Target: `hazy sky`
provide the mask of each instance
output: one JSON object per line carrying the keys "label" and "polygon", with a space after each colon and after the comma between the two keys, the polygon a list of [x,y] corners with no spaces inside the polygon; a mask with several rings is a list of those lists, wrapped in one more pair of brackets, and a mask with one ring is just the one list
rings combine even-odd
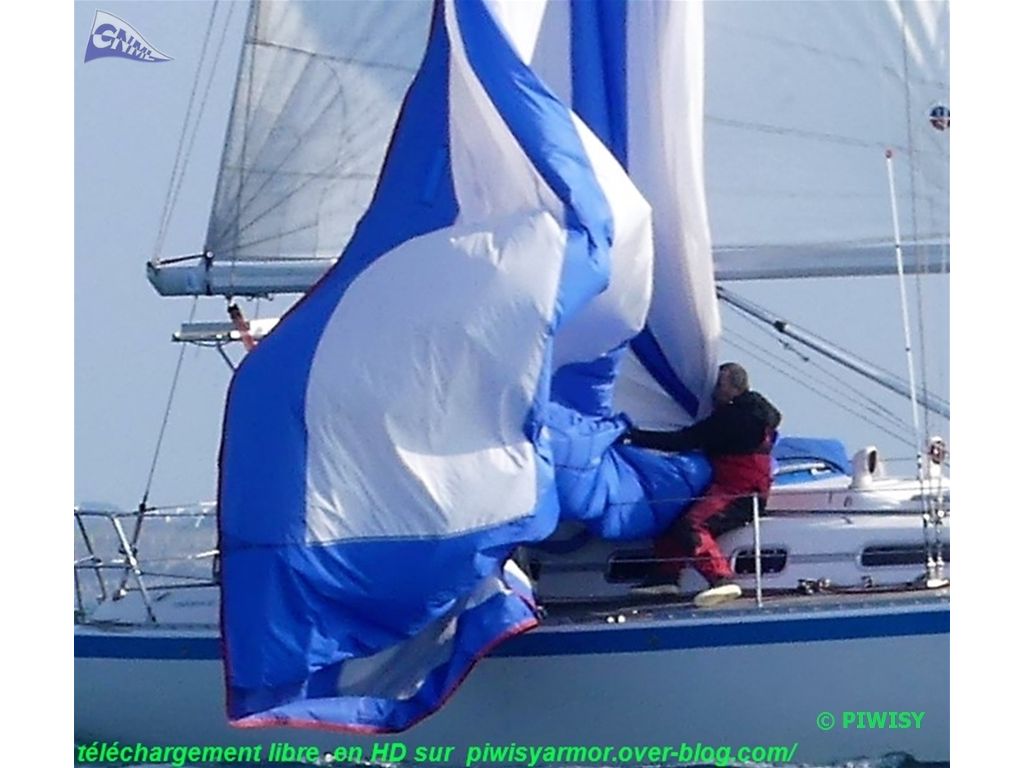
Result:
{"label": "hazy sky", "polygon": [[[144,64],[114,58],[82,62],[96,4],[75,3],[75,499],[134,506],[142,496],[180,348],[169,337],[189,315],[193,300],[159,298],[146,280],[145,265],[153,252],[183,120],[211,7],[207,2],[110,2],[101,8],[129,22],[173,62]],[[897,282],[892,277],[730,284],[731,289],[899,375],[906,377]],[[188,347],[185,352],[182,371],[150,497],[152,503],[173,504],[213,498],[222,407],[230,371],[214,351]],[[747,363],[755,387],[773,399],[784,413],[784,431],[789,434],[841,437],[851,451],[873,442],[888,456],[911,457],[911,448],[751,357],[750,339],[769,349],[775,365],[802,379],[827,377],[727,309],[722,309],[727,334],[721,357]],[[202,248],[238,58],[246,6],[237,2],[173,219],[160,255],[196,254]],[[949,398],[948,277],[925,278],[927,384],[943,398]],[[868,383],[841,374],[904,421],[910,422],[909,404]],[[196,319],[226,320],[223,299],[200,299]],[[288,297],[260,304],[262,314],[279,314],[289,305]],[[949,436],[946,420],[934,420],[931,431]]]}
{"label": "hazy sky", "polygon": [[[96,4],[75,3],[75,255],[75,499],[136,505],[143,494],[180,347],[169,338],[188,317],[193,299],[159,297],[146,280],[145,266],[153,252],[183,122],[212,5],[205,2],[104,3],[101,8],[129,22],[173,61],[149,64],[111,58],[82,62]],[[215,352],[190,347],[185,351],[182,372],[150,498],[156,503],[179,503],[213,497],[220,418],[229,371]],[[246,6],[238,2],[162,254],[195,254],[202,249],[240,48]],[[197,318],[224,319],[224,301],[209,298],[198,307]]]}

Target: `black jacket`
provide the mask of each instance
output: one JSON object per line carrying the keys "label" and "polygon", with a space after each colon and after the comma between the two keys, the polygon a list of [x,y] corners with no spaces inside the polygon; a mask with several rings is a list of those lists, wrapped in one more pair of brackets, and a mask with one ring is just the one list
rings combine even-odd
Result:
{"label": "black jacket", "polygon": [[650,431],[635,429],[629,431],[625,437],[625,442],[636,446],[670,452],[681,452],[700,450],[711,456],[724,455],[738,455],[769,452],[774,441],[775,433],[781,421],[781,413],[765,398],[755,391],[748,391],[733,399],[730,403],[715,410],[709,417],[690,426],[676,431]]}

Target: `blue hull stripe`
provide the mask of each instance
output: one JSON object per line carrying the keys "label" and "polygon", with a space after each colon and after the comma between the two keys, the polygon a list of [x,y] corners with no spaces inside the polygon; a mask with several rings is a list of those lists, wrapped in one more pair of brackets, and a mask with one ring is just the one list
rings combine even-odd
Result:
{"label": "blue hull stripe", "polygon": [[[643,626],[608,629],[603,627],[562,632],[537,631],[514,637],[490,655],[498,657],[528,657],[618,653],[828,641],[948,634],[950,626],[949,610],[932,610],[923,612],[863,616],[808,618],[712,625]],[[214,637],[183,638],[75,634],[75,658],[108,658],[174,660],[219,660],[221,656],[220,638]]]}

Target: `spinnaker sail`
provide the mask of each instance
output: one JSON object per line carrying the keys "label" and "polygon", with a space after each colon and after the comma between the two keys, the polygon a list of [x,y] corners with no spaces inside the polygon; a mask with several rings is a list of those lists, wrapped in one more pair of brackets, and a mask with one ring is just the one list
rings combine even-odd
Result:
{"label": "spinnaker sail", "polygon": [[373,198],[339,261],[244,360],[230,384],[222,443],[219,494],[222,597],[229,717],[242,727],[283,724],[386,731],[406,728],[440,705],[479,657],[504,638],[536,624],[527,584],[508,560],[516,546],[549,536],[560,520],[579,520],[599,535],[639,539],[663,528],[710,479],[707,464],[700,456],[660,458],[613,444],[627,424],[611,395],[629,343],[649,324],[655,237],[650,206],[608,149],[527,64],[537,47],[547,4],[441,0],[435,4],[426,55],[406,95]]}

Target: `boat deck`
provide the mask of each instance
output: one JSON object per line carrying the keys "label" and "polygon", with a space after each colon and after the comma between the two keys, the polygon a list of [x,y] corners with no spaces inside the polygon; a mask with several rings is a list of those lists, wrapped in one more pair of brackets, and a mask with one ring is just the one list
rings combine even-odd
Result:
{"label": "boat deck", "polygon": [[851,611],[889,608],[948,605],[950,590],[949,585],[936,589],[914,586],[862,589],[826,590],[810,594],[799,593],[792,590],[766,592],[759,607],[755,597],[746,593],[740,598],[712,607],[699,608],[693,604],[693,596],[676,594],[634,595],[617,599],[546,603],[541,607],[545,625],[611,624],[639,621],[660,621],[685,619],[740,618],[756,616],[815,613],[838,610]]}

